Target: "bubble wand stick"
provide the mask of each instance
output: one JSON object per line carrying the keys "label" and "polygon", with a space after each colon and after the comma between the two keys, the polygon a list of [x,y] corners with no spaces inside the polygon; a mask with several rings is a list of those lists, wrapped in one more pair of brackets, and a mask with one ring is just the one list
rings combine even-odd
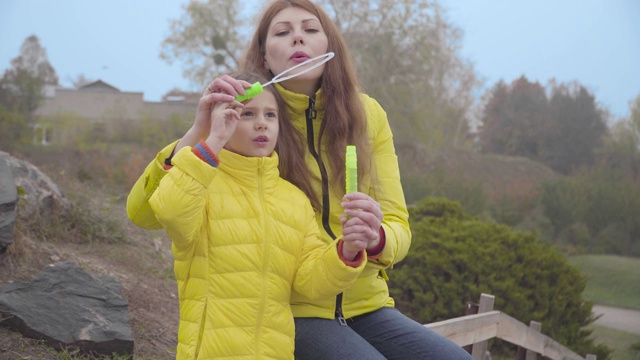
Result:
{"label": "bubble wand stick", "polygon": [[[345,172],[346,194],[358,191],[357,184],[358,179],[357,176],[357,158],[356,147],[353,145],[347,145],[346,149],[345,164]],[[351,218],[350,216],[347,216],[347,220]]]}
{"label": "bubble wand stick", "polygon": [[[303,62],[283,71],[268,82],[264,84],[260,84],[259,82],[254,83],[250,88],[246,89],[246,95],[238,95],[235,99],[236,101],[241,102],[245,101],[263,92],[263,88],[269,85],[284,81],[305,73],[314,69],[330,60],[335,55],[332,51],[327,53],[310,59]],[[306,65],[319,59],[323,59],[322,60],[310,67],[299,72],[285,76],[294,70]]]}
{"label": "bubble wand stick", "polygon": [[353,145],[347,145],[346,149],[345,166],[346,193],[357,192],[358,188],[357,159],[356,147]]}

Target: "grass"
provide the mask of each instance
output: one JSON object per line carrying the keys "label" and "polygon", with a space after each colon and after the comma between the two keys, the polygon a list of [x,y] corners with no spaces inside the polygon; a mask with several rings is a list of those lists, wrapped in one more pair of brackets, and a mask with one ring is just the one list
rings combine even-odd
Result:
{"label": "grass", "polygon": [[640,335],[604,327],[593,324],[588,327],[588,328],[593,330],[592,337],[597,340],[597,343],[603,344],[612,349],[611,359],[616,360],[635,360],[640,359],[640,349],[634,348],[634,344],[640,343]]}
{"label": "grass", "polygon": [[578,256],[573,256],[569,258],[570,263],[578,267],[583,274],[587,277],[587,284],[583,295],[585,299],[601,305],[631,309],[640,310],[640,259],[627,257],[608,255],[582,255]]}

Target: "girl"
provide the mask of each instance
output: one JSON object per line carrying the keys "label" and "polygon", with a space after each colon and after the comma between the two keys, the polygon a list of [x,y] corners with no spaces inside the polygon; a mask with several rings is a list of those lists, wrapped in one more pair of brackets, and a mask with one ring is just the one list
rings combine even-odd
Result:
{"label": "girl", "polygon": [[[313,210],[306,195],[295,186],[279,177],[277,149],[291,157],[301,153],[292,139],[280,141],[279,134],[291,131],[291,122],[287,120],[278,94],[272,86],[244,104],[218,101],[211,109],[209,135],[194,146],[182,146],[165,166],[168,171],[149,200],[152,210],[171,238],[174,257],[174,269],[179,291],[180,307],[177,359],[245,358],[250,359],[294,359],[294,322],[289,302],[292,289],[312,299],[331,297],[344,290],[354,282],[366,263],[364,252],[368,241],[353,236],[327,243],[321,241]],[[235,79],[266,82],[263,78],[243,73]]]}

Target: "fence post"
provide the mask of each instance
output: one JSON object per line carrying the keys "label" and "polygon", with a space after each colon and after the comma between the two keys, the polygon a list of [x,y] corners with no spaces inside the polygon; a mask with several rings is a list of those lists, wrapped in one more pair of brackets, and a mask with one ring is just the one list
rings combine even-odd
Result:
{"label": "fence post", "polygon": [[[537,358],[537,353],[522,347],[518,347],[517,356],[516,355],[517,360],[536,360]],[[529,328],[539,333],[541,332],[541,323],[536,321],[531,320],[530,323]]]}
{"label": "fence post", "polygon": [[[493,295],[482,293],[480,299],[478,309],[478,314],[490,311],[492,311],[494,306],[495,298]],[[474,343],[472,347],[472,357],[476,360],[484,360],[486,356],[488,342],[486,339],[485,341]]]}
{"label": "fence post", "polygon": [[[478,312],[479,304],[475,303],[467,303],[467,305],[465,311],[465,316],[471,315],[478,314]],[[473,343],[469,345],[463,346],[463,349],[467,351],[470,355],[472,352]]]}

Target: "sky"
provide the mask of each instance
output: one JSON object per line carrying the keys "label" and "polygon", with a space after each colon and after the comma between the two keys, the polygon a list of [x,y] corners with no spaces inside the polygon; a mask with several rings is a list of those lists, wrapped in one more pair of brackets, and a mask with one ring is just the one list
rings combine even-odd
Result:
{"label": "sky", "polygon": [[[594,95],[599,106],[610,111],[614,119],[629,116],[629,102],[640,95],[640,1],[634,0],[438,0],[446,11],[448,21],[462,31],[461,56],[473,64],[477,74],[484,82],[480,94],[500,80],[509,83],[523,75],[544,85],[553,78],[559,83],[579,82]],[[170,33],[170,22],[183,16],[182,5],[188,0],[0,0],[0,73],[10,67],[10,61],[19,55],[20,47],[27,37],[35,34],[47,52],[49,61],[56,71],[62,86],[68,87],[81,75],[93,80],[100,79],[123,91],[143,93],[146,101],[159,101],[164,94],[174,88],[199,91],[205,84],[195,85],[183,77],[181,63],[170,64],[160,58],[161,43]],[[249,11],[259,0],[243,0]]]}

